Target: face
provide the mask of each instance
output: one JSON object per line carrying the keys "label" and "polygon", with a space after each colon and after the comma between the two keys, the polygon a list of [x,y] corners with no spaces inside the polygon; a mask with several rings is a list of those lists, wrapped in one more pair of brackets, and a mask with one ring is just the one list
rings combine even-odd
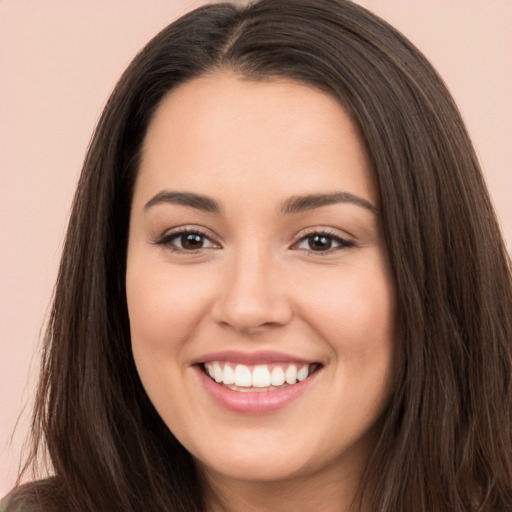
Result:
{"label": "face", "polygon": [[290,81],[252,82],[224,71],[196,79],[172,91],[158,107],[146,137],[131,210],[126,283],[134,359],[145,390],[165,423],[211,477],[260,482],[347,471],[364,465],[375,440],[379,422],[392,390],[394,350],[394,290],[380,224],[378,198],[369,160],[357,128],[334,98],[307,86]]}

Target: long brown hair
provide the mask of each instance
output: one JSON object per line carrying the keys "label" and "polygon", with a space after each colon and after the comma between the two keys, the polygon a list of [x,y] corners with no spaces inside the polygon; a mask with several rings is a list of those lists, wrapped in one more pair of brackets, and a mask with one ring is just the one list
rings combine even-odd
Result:
{"label": "long brown hair", "polygon": [[248,7],[215,3],[189,13],[162,31],[138,54],[120,80],[106,106],[88,150],[71,215],[48,329],[33,424],[34,448],[30,462],[47,449],[54,477],[15,489],[8,509],[95,511],[199,511],[205,508],[200,477],[192,458],[160,419],[143,389],[132,359],[124,280],[130,202],[142,143],[149,121],[164,95],[174,87],[207,72],[228,68],[247,78],[288,77],[332,93],[359,124],[374,167],[382,204],[382,219],[397,292],[399,360],[396,388],[384,418],[382,431],[361,486],[374,512],[467,512],[512,509],[512,286],[511,267],[472,145],[457,109],[442,80],[418,50],[386,22],[347,0],[262,0]]}

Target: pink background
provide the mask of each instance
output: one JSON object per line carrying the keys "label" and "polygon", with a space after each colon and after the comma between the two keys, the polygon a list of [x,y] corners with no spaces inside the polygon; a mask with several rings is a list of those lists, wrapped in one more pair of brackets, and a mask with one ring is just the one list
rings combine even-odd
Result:
{"label": "pink background", "polygon": [[[14,481],[34,388],[41,328],[47,313],[72,196],[87,144],[102,108],[118,77],[138,50],[158,31],[179,15],[205,2],[185,0],[102,0],[0,0],[0,404],[0,496],[7,492]],[[420,48],[438,69],[458,102],[479,154],[509,248],[512,243],[512,153],[509,148],[512,141],[512,1],[506,0],[357,0],[398,28]],[[24,412],[13,436],[17,418],[24,407]]]}

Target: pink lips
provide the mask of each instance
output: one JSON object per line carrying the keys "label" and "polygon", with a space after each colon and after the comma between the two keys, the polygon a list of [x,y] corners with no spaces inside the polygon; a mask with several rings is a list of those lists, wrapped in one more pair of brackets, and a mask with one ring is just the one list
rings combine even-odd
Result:
{"label": "pink lips", "polygon": [[294,363],[309,364],[314,362],[302,358],[279,352],[269,351],[262,351],[251,353],[245,353],[237,351],[220,351],[218,352],[210,353],[199,358],[193,362],[193,364],[202,363],[213,361],[234,361],[234,362],[248,365],[259,364],[265,364],[281,362],[282,363]]}
{"label": "pink lips", "polygon": [[289,405],[301,396],[312,384],[318,372],[313,373],[306,379],[298,383],[269,391],[247,392],[242,392],[230,389],[223,385],[216,382],[204,373],[202,363],[213,361],[230,361],[246,365],[280,363],[294,363],[309,364],[313,362],[301,358],[291,357],[290,355],[276,352],[259,352],[250,354],[233,351],[223,351],[205,355],[199,360],[194,362],[193,368],[195,369],[201,384],[216,404],[223,408],[236,413],[243,414],[261,415],[273,413]]}

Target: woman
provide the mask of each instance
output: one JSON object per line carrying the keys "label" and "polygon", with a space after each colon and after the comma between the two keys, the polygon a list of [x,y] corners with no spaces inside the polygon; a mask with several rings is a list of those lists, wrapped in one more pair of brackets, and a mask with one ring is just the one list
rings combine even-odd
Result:
{"label": "woman", "polygon": [[341,0],[263,0],[243,9],[230,4],[209,5],[190,13],[165,29],[137,56],[119,82],[106,107],[90,147],[74,203],[53,305],[35,414],[33,458],[46,447],[55,475],[14,490],[7,510],[139,511],[222,510],[484,511],[511,510],[512,498],[512,282],[509,262],[474,153],[456,107],[439,77],[416,49],[387,24],[356,5]]}

